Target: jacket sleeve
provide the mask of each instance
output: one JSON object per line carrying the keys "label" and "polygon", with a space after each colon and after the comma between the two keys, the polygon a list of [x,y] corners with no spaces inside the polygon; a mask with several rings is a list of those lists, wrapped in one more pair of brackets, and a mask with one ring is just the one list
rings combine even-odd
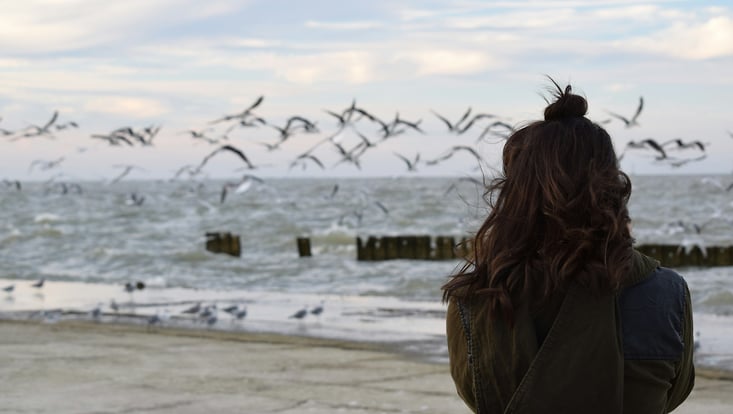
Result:
{"label": "jacket sleeve", "polygon": [[685,286],[685,307],[683,329],[684,354],[675,369],[676,375],[668,394],[667,412],[672,411],[684,401],[690,393],[694,385],[695,375],[693,360],[694,343],[692,313],[692,308],[689,289]]}
{"label": "jacket sleeve", "polygon": [[447,311],[446,322],[446,331],[450,370],[458,394],[472,411],[476,412],[476,405],[473,387],[473,380],[472,369],[469,362],[469,353],[466,335],[461,318],[458,305],[453,298],[449,303]]}

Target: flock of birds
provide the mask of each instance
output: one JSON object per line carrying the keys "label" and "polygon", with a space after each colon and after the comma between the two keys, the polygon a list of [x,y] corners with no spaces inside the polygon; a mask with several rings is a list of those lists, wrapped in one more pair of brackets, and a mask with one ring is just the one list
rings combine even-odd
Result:
{"label": "flock of birds", "polygon": [[[220,322],[218,303],[205,305],[200,301],[179,312],[182,317],[189,317],[195,322],[203,324],[210,328]],[[303,320],[309,316],[320,318],[324,311],[324,300],[312,308],[305,306],[291,314],[287,319]],[[249,312],[246,304],[239,303],[222,307],[222,311],[230,315],[230,321],[235,322],[244,320]],[[158,311],[146,318],[148,328],[165,324],[174,316],[165,308],[163,311]],[[38,314],[46,321],[53,323],[58,321],[62,317],[63,313],[59,308],[51,311],[43,311]],[[105,314],[103,303],[99,303],[88,312],[90,319],[99,322]],[[124,291],[132,295],[137,290],[142,290],[146,287],[142,281],[127,282],[124,287]],[[121,307],[113,298],[109,305],[115,316],[119,314]],[[694,340],[693,350],[696,355],[701,345],[699,331],[697,331]],[[30,285],[35,289],[42,289],[46,280],[42,278]],[[12,295],[15,289],[15,283],[2,288],[6,295]],[[135,308],[131,298],[129,307]]]}
{"label": "flock of birds", "polygon": [[[336,124],[323,136],[317,121],[301,115],[290,115],[283,123],[271,122],[258,112],[266,99],[261,96],[243,110],[214,118],[201,128],[185,130],[177,133],[216,147],[203,156],[200,162],[183,165],[175,171],[170,179],[175,180],[183,176],[193,178],[205,175],[204,169],[211,160],[223,154],[230,154],[241,162],[241,169],[250,171],[245,177],[254,177],[252,171],[268,165],[254,161],[241,144],[253,145],[252,141],[234,144],[234,133],[239,130],[272,129],[275,135],[275,140],[254,143],[269,152],[280,150],[297,136],[322,134],[315,143],[297,154],[289,161],[288,168],[327,168],[326,158],[336,157],[331,167],[347,163],[361,170],[364,156],[398,137],[413,134],[426,135],[423,119],[409,120],[401,117],[398,111],[391,119],[377,116],[354,101],[342,110],[323,110]],[[506,117],[488,113],[475,113],[470,107],[455,120],[431,110],[432,115],[445,126],[444,134],[466,136],[475,129],[479,131],[471,143],[454,143],[436,156],[425,158],[418,152],[410,155],[393,151],[395,157],[403,162],[407,172],[413,172],[424,166],[434,166],[461,154],[465,154],[476,163],[474,169],[479,169],[486,163],[476,146],[482,142],[499,143],[516,130]],[[626,143],[620,155],[620,159],[630,150],[646,150],[652,153],[656,162],[665,162],[674,167],[705,159],[708,144],[701,141],[678,138],[661,141],[651,138]],[[91,133],[90,139],[102,142],[112,147],[153,147],[162,129],[162,125],[151,125],[140,128],[123,126],[104,133]],[[0,128],[0,134],[10,141],[52,138],[63,131],[78,129],[80,124],[73,121],[61,122],[59,112],[55,111],[49,120],[41,124],[31,124],[16,130]],[[56,158],[32,160],[27,172],[62,170],[68,157],[63,155]],[[640,96],[638,106],[633,116],[627,117],[607,110],[609,118],[600,122],[604,124],[617,120],[623,123],[626,129],[640,126],[639,118],[644,107],[644,99]],[[113,168],[122,168],[121,172],[107,182],[114,184],[134,171],[146,171],[142,167],[131,164],[114,164]],[[20,179],[4,179],[5,186],[21,189]],[[60,173],[49,179],[50,184],[64,175]],[[59,191],[72,191],[68,184]],[[88,148],[80,148],[79,152],[85,152]]]}
{"label": "flock of birds", "polygon": [[[199,301],[179,312],[182,317],[193,318],[193,321],[202,323],[209,327],[213,327],[220,321],[219,314],[219,305],[215,302],[207,305]],[[124,305],[111,298],[108,308],[114,316],[118,317],[123,306],[134,310],[136,306],[133,295],[136,291],[145,289],[145,283],[141,281],[127,282],[124,286],[124,291],[130,295],[130,302]],[[305,306],[291,314],[287,319],[303,320],[310,315],[319,318],[323,314],[325,307],[325,301],[321,300],[319,304],[313,307]],[[242,302],[225,306],[220,310],[229,315],[232,322],[241,321],[245,319],[248,313],[248,306]],[[170,320],[172,316],[171,312],[166,308],[147,317],[146,322],[149,327],[163,324]],[[96,321],[101,321],[102,317],[110,312],[105,313],[106,306],[101,302],[87,312],[90,319]],[[64,313],[60,308],[49,311],[43,311],[38,313],[46,322],[57,322]],[[17,285],[13,283],[2,288],[7,298],[11,298],[15,291]],[[29,285],[40,293],[46,282],[44,277]]]}

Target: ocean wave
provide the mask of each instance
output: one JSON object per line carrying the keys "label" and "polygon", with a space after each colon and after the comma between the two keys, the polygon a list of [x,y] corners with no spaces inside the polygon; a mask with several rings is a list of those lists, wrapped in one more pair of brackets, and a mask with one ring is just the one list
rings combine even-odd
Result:
{"label": "ocean wave", "polygon": [[33,220],[36,223],[48,223],[57,222],[61,220],[61,218],[59,215],[52,213],[40,213],[35,216]]}
{"label": "ocean wave", "polygon": [[726,289],[709,293],[702,299],[693,302],[693,312],[698,313],[707,313],[717,315],[728,316],[733,315],[733,293],[729,290]]}

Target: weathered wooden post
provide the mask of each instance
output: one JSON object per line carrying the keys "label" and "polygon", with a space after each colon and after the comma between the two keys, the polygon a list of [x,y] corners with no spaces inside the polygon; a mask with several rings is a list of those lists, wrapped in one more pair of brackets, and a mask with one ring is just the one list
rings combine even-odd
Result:
{"label": "weathered wooden post", "polygon": [[308,257],[312,256],[311,251],[310,239],[305,237],[299,237],[296,239],[299,256],[300,257]]}
{"label": "weathered wooden post", "polygon": [[383,245],[384,253],[384,260],[390,260],[399,258],[398,250],[399,250],[398,238],[394,236],[383,236],[381,240]]}
{"label": "weathered wooden post", "polygon": [[375,236],[370,236],[367,242],[367,246],[372,246],[373,251],[373,255],[372,260],[378,261],[385,260],[385,253],[384,244],[382,238],[374,237]]}
{"label": "weathered wooden post", "polygon": [[415,243],[415,258],[417,259],[426,260],[430,259],[432,254],[432,250],[431,239],[429,235],[425,235],[423,236],[417,236]]}
{"label": "weathered wooden post", "polygon": [[689,266],[701,266],[704,262],[706,260],[705,255],[701,249],[697,246],[693,246],[689,251],[685,251],[680,245],[680,250],[685,253],[684,259],[682,265]]}
{"label": "weathered wooden post", "polygon": [[398,253],[398,257],[404,259],[416,259],[417,255],[416,248],[417,236],[412,236],[409,235],[405,236],[397,236]]}
{"label": "weathered wooden post", "polygon": [[733,246],[726,246],[724,247],[720,247],[716,253],[715,260],[710,265],[723,266],[729,266],[733,265]]}
{"label": "weathered wooden post", "polygon": [[637,250],[644,254],[659,260],[663,266],[668,267],[701,266],[729,266],[733,265],[733,246],[712,246],[706,247],[704,252],[700,246],[694,246],[690,249],[686,250],[684,246],[667,244],[651,244],[634,246]]}
{"label": "weathered wooden post", "polygon": [[206,232],[206,250],[216,253],[223,253],[239,257],[241,254],[241,247],[239,235],[234,235],[228,232],[223,233],[213,232]]}
{"label": "weathered wooden post", "polygon": [[365,260],[374,261],[372,260],[377,260],[376,255],[377,257],[376,251],[378,242],[377,238],[373,236],[369,236],[367,239],[365,248],[366,252],[366,256]]}
{"label": "weathered wooden post", "polygon": [[357,257],[357,261],[363,261],[368,260],[367,250],[361,237],[357,236],[356,239]]}
{"label": "weathered wooden post", "polygon": [[455,258],[455,253],[454,248],[455,244],[453,236],[436,236],[436,247],[433,258],[436,260],[445,260]]}
{"label": "weathered wooden post", "polygon": [[679,247],[674,245],[658,245],[656,247],[658,252],[656,256],[653,256],[661,262],[663,266],[670,267],[678,267],[683,264],[682,258],[681,251]]}

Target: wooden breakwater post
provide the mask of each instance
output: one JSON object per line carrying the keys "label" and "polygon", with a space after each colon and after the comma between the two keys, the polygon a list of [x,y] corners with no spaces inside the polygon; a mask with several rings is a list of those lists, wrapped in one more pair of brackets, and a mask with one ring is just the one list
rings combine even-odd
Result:
{"label": "wooden breakwater post", "polygon": [[638,251],[660,261],[661,265],[667,267],[683,267],[687,266],[702,267],[727,266],[733,266],[733,246],[709,246],[702,248],[699,246],[693,246],[687,249],[683,246],[663,244],[648,244],[635,246]]}
{"label": "wooden breakwater post", "polygon": [[227,232],[206,232],[206,250],[215,253],[222,253],[237,257],[241,256],[241,251],[240,236]]}
{"label": "wooden breakwater post", "polygon": [[368,236],[365,241],[360,237],[356,238],[357,256],[357,261],[374,261],[400,259],[425,260],[448,260],[465,257],[468,251],[461,247],[465,245],[466,238],[461,239],[461,243],[456,245],[454,236],[438,236],[433,239],[428,235],[399,235],[397,236]]}
{"label": "wooden breakwater post", "polygon": [[308,257],[312,256],[311,251],[310,239],[305,237],[297,237],[296,240],[299,257]]}

